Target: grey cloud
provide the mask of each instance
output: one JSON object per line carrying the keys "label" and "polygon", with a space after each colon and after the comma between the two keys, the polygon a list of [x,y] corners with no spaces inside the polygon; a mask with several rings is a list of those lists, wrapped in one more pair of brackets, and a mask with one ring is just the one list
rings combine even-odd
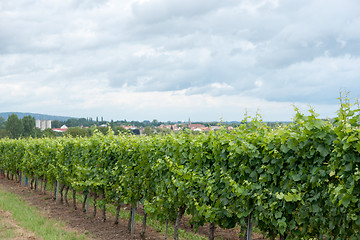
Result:
{"label": "grey cloud", "polygon": [[330,57],[320,57],[308,62],[301,62],[282,69],[267,72],[263,77],[263,84],[261,88],[257,89],[251,93],[273,101],[286,101],[311,103],[336,103],[340,90],[351,91],[352,96],[356,97],[360,96],[360,73],[357,66],[360,64],[360,58],[356,58],[348,56]]}
{"label": "grey cloud", "polygon": [[225,0],[220,2],[215,0],[202,0],[194,1],[190,0],[176,1],[156,0],[152,1],[143,3],[136,3],[132,5],[133,12],[136,19],[146,24],[153,24],[162,21],[166,21],[171,20],[174,18],[181,18],[198,17],[212,11],[217,11],[223,7],[236,5],[237,1],[233,0]]}
{"label": "grey cloud", "polygon": [[[88,79],[101,79],[114,89],[127,89],[138,92],[184,90],[188,95],[197,94],[206,94],[214,96],[229,95],[249,95],[268,100],[277,101],[326,102],[335,99],[340,88],[360,89],[358,82],[359,77],[358,60],[360,53],[359,14],[360,4],[357,0],[341,1],[310,0],[302,1],[289,0],[270,1],[200,0],[173,1],[157,0],[140,3],[135,1],[130,5],[122,5],[117,1],[92,1],[88,0],[48,2],[44,1],[0,1],[0,30],[0,49],[1,59],[0,76],[15,74],[37,76],[44,82],[61,82],[84,81]],[[337,68],[328,70],[335,64]]]}

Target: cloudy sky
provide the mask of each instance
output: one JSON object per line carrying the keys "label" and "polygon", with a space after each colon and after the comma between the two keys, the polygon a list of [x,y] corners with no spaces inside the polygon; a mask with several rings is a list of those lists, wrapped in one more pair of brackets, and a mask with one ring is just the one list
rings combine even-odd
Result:
{"label": "cloudy sky", "polygon": [[79,117],[103,117],[107,120],[136,120],[185,121],[190,117],[192,121],[242,120],[245,112],[252,116],[258,111],[266,121],[290,120],[294,116],[293,105],[300,107],[305,113],[310,105],[323,117],[333,117],[338,107],[338,98],[340,90],[349,91],[352,98],[360,97],[360,0],[137,0],[0,0],[0,112],[19,111]]}

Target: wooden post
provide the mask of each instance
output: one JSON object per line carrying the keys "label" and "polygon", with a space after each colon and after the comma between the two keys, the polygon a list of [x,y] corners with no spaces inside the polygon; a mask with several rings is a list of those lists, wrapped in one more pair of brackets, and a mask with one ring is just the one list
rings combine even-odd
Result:
{"label": "wooden post", "polygon": [[215,227],[216,229],[214,222],[211,222],[209,228],[209,240],[214,240],[215,238]]}
{"label": "wooden post", "polygon": [[185,206],[181,206],[178,211],[178,214],[175,222],[174,229],[174,240],[179,240],[179,235],[178,237],[179,231],[180,222],[182,218],[182,217],[185,212],[186,208]]}

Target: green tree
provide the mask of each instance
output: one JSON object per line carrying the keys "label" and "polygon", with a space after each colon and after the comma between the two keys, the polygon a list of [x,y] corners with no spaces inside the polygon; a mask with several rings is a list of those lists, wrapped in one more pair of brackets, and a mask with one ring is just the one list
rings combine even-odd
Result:
{"label": "green tree", "polygon": [[152,125],[155,126],[160,126],[161,123],[157,120],[155,119],[152,121]]}
{"label": "green tree", "polygon": [[67,128],[66,135],[69,135],[73,137],[90,137],[91,135],[91,131],[89,129],[85,128],[81,129],[80,127],[72,127],[68,129]]}
{"label": "green tree", "polygon": [[106,127],[96,127],[96,129],[104,135],[106,135],[108,132],[108,128]]}
{"label": "green tree", "polygon": [[24,130],[24,127],[22,121],[20,120],[16,114],[11,114],[8,118],[5,125],[5,129],[6,129],[8,133],[10,138],[19,138],[22,134]]}
{"label": "green tree", "polygon": [[143,133],[143,134],[148,135],[148,136],[153,135],[153,130],[148,126],[144,128]]}
{"label": "green tree", "polygon": [[171,129],[165,128],[158,128],[157,130],[158,134],[163,135],[169,134],[173,132]]}
{"label": "green tree", "polygon": [[52,123],[52,127],[55,128],[60,128],[63,124],[64,126],[64,122],[62,121],[57,120],[53,120]]}
{"label": "green tree", "polygon": [[72,119],[68,119],[65,123],[68,127],[74,127],[78,126],[78,122],[77,119],[71,118]]}
{"label": "green tree", "polygon": [[24,116],[22,120],[23,128],[23,136],[26,137],[32,136],[34,132],[35,124],[35,119],[29,115],[28,116]]}
{"label": "green tree", "polygon": [[6,128],[5,127],[5,122],[6,122],[4,118],[2,117],[0,117],[0,129]]}
{"label": "green tree", "polygon": [[8,137],[8,133],[7,133],[6,129],[0,129],[0,138],[3,138]]}
{"label": "green tree", "polygon": [[114,131],[115,135],[119,135],[120,133],[123,134],[128,134],[129,132],[130,131],[120,126],[118,127],[112,128]]}
{"label": "green tree", "polygon": [[55,138],[57,135],[56,134],[52,129],[48,128],[49,129],[45,129],[42,133],[43,138],[44,137]]}
{"label": "green tree", "polygon": [[[43,133],[40,128],[36,128],[36,126],[33,130],[32,135],[30,135],[34,138],[39,138],[43,137]],[[44,130],[44,131],[45,132],[47,129]],[[50,130],[52,131],[51,128]]]}

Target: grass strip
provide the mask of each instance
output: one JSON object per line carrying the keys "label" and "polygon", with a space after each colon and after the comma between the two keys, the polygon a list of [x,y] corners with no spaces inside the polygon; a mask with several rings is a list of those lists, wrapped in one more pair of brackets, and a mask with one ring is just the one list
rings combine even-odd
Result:
{"label": "grass strip", "polygon": [[70,240],[87,239],[84,234],[79,235],[78,233],[74,232],[68,232],[63,229],[64,225],[61,221],[56,221],[45,217],[41,215],[40,211],[36,208],[28,205],[18,196],[9,192],[5,191],[0,187],[0,208],[5,211],[8,211],[12,213],[12,217],[18,224],[20,226],[29,231],[34,232],[37,237],[40,237],[46,240]]}

